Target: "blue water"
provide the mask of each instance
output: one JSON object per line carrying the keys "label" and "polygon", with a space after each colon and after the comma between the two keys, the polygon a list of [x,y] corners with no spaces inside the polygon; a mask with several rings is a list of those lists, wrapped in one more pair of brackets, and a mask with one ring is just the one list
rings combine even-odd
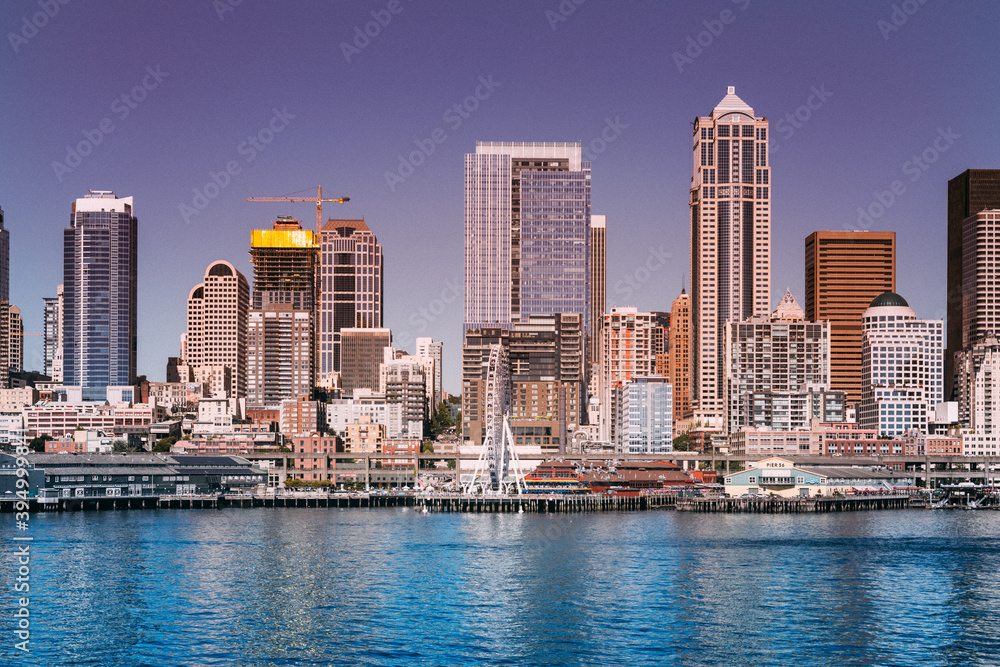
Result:
{"label": "blue water", "polygon": [[14,604],[11,530],[3,529],[4,627],[0,664],[51,665],[672,665],[997,665],[1000,655],[1000,512],[897,511],[812,515],[704,515],[668,512],[543,515],[420,514],[411,510],[235,509],[228,510],[99,512],[32,515],[32,635],[29,656],[15,655],[9,621]]}

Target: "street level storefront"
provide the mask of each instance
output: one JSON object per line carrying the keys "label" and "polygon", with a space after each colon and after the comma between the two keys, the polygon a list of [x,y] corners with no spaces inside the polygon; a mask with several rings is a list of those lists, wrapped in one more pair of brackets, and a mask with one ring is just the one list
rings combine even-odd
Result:
{"label": "street level storefront", "polygon": [[762,460],[742,471],[725,475],[725,491],[731,495],[737,496],[745,494],[774,494],[784,497],[830,496],[835,494],[890,493],[896,490],[914,486],[915,479],[893,470],[877,470],[864,467],[842,466],[804,466],[787,459],[776,457]]}

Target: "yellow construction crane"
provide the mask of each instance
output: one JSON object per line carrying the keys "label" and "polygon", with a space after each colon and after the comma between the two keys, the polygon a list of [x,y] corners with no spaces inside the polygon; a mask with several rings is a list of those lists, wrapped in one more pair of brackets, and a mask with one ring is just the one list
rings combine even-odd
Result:
{"label": "yellow construction crane", "polygon": [[[322,199],[322,186],[317,186],[317,197],[311,197],[290,196],[270,197],[248,197],[246,201],[251,202],[316,202],[316,222],[317,242],[319,242],[319,237],[321,232],[322,202],[334,202],[343,204],[351,200],[349,197],[333,198]],[[299,193],[291,193],[294,195]]]}

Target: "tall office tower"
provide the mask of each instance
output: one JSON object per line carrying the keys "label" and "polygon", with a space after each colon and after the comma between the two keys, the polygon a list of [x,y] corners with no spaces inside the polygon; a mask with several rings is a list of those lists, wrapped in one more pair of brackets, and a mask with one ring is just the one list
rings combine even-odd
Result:
{"label": "tall office tower", "polygon": [[603,316],[601,345],[600,390],[600,435],[602,442],[617,442],[615,416],[618,412],[618,388],[635,377],[652,375],[654,364],[653,339],[660,313],[640,312],[635,307],[615,307]]}
{"label": "tall office tower", "polygon": [[111,191],[91,191],[72,205],[70,226],[64,230],[64,277],[63,342],[64,384],[82,387],[83,400],[106,400],[106,386],[134,385],[136,377],[137,329],[137,220],[133,213],[133,197],[117,198]]}
{"label": "tall office tower", "polygon": [[846,392],[849,403],[860,402],[862,390],[861,353],[862,337],[861,316],[874,298],[883,292],[895,290],[895,232],[847,231],[817,231],[805,238],[805,319],[813,322],[826,321],[830,324],[830,359],[831,389]]}
{"label": "tall office tower", "polygon": [[18,373],[23,371],[24,357],[24,350],[23,341],[24,333],[23,322],[20,309],[15,305],[10,305],[8,312],[9,323],[8,328],[9,342],[7,362],[9,371]]}
{"label": "tall office tower", "polygon": [[996,336],[988,336],[980,341],[958,351],[955,356],[955,393],[959,400],[958,421],[968,428],[962,432],[962,441],[965,455],[997,457],[1000,444],[1000,359],[1000,342]]}
{"label": "tall office tower", "polygon": [[[251,407],[278,409],[282,401],[310,394],[313,386],[312,361],[314,357],[313,340],[313,322],[310,311],[295,309],[292,303],[272,303],[263,308],[249,311],[248,318],[247,405]],[[226,370],[226,366],[204,366],[205,372],[213,374],[213,387],[217,384],[215,372],[219,368]],[[197,382],[204,382],[206,377],[196,375]]]}
{"label": "tall office tower", "polygon": [[[248,321],[249,301],[249,285],[247,279],[230,262],[219,260],[209,265],[204,274],[203,281],[190,291],[187,303],[187,327],[184,339],[184,364],[194,368],[197,375],[200,368],[223,366],[229,368],[233,397],[240,398],[247,396]],[[219,389],[213,384],[213,393]]]}
{"label": "tall office tower", "polygon": [[997,336],[1000,332],[1000,306],[996,299],[997,287],[1000,283],[1000,267],[996,267],[1000,254],[996,242],[1000,235],[1000,208],[984,210],[971,215],[963,221],[963,255],[961,344],[959,348],[967,348],[989,336]]}
{"label": "tall office tower", "polygon": [[640,454],[654,454],[672,452],[673,426],[673,397],[672,385],[666,378],[658,376],[635,377],[616,389],[619,394],[616,430],[617,436],[616,451],[623,453]]}
{"label": "tall office tower", "polygon": [[593,326],[588,343],[588,353],[590,365],[595,365],[599,363],[600,337],[599,327],[601,326],[606,305],[606,215],[591,215],[590,240],[591,312]]}
{"label": "tall office tower", "polygon": [[485,327],[467,333],[463,351],[463,376],[462,407],[464,439],[480,447],[485,434],[485,416],[486,382],[492,345],[500,343],[507,349],[511,382],[511,427],[516,445],[539,447],[544,454],[566,453],[574,428],[582,422],[585,357],[581,314],[574,313],[531,317],[510,327]]}
{"label": "tall office tower", "polygon": [[771,242],[770,221],[770,171],[767,153],[768,123],[766,118],[753,116],[755,111],[735,94],[735,88],[730,85],[726,95],[708,116],[695,118],[693,131],[694,161],[690,198],[692,301],[692,390],[695,418],[709,424],[720,425],[725,408],[723,396],[724,378],[723,328],[726,322],[740,322],[752,316],[768,314],[770,307]]}
{"label": "tall office tower", "polygon": [[4,225],[4,213],[2,208],[0,208],[0,300],[9,301],[9,232]]}
{"label": "tall office tower", "polygon": [[963,346],[963,328],[966,322],[963,301],[967,293],[964,284],[964,231],[966,219],[984,210],[1000,208],[1000,169],[970,169],[951,179],[948,184],[947,290],[947,337],[945,361],[945,396],[952,400],[955,382],[955,355]]}
{"label": "tall office tower", "polygon": [[[415,339],[416,351],[416,356],[434,359],[433,391],[429,399],[432,411],[436,409],[439,402],[443,400],[442,370],[443,356],[443,342],[434,340],[428,337],[419,337]],[[430,416],[433,417],[433,411]]]}
{"label": "tall office tower", "polygon": [[[319,243],[312,230],[304,230],[300,222],[288,217],[278,217],[270,230],[252,230],[250,255],[254,270],[254,281],[250,308],[259,313],[258,320],[293,321],[296,331],[307,319],[309,354],[298,362],[308,364],[305,368],[295,368],[300,381],[303,372],[308,373],[308,392],[316,383],[316,362],[315,325],[319,301],[318,288]],[[271,306],[285,304],[290,307],[269,310]],[[296,389],[296,393],[281,398],[295,398],[302,392]],[[299,380],[282,386],[300,386]],[[302,350],[296,346],[296,355],[301,358]],[[287,315],[288,310],[297,311],[295,316]],[[269,390],[264,393],[270,397],[274,393]],[[265,358],[265,369],[271,360]],[[286,314],[278,316],[278,312]]]}
{"label": "tall office tower", "polygon": [[341,370],[340,343],[340,331],[345,328],[381,328],[383,321],[383,255],[380,243],[363,220],[337,220],[329,219],[323,227],[321,238],[321,263],[320,350],[320,378],[324,385],[331,386],[330,375]]}
{"label": "tall office tower", "polygon": [[768,316],[756,316],[739,323],[733,322],[725,324],[725,389],[726,415],[725,426],[729,434],[735,433],[741,426],[755,423],[746,402],[747,395],[756,392],[806,393],[810,389],[825,391],[830,387],[830,328],[828,323],[805,321],[801,307],[787,290],[777,308]]}
{"label": "tall office tower", "polygon": [[670,343],[668,353],[667,376],[673,386],[673,417],[675,425],[674,431],[678,432],[677,423],[690,418],[691,404],[690,390],[691,386],[690,344],[691,338],[691,299],[683,288],[682,293],[671,304],[671,314]]}
{"label": "tall office tower", "polygon": [[391,347],[392,341],[391,331],[386,328],[344,328],[339,331],[341,351],[340,387],[347,393],[353,393],[355,389],[369,389],[373,391],[378,389],[380,364],[384,361],[384,348]]}
{"label": "tall office tower", "polygon": [[886,292],[874,299],[862,317],[863,336],[862,359],[864,386],[857,420],[863,429],[873,429],[886,436],[900,435],[911,428],[926,433],[936,405],[943,401],[943,320],[919,320],[903,298],[893,292]]}
{"label": "tall office tower", "polygon": [[464,319],[466,332],[490,325],[506,326],[533,316],[578,313],[583,317],[585,336],[591,332],[590,163],[582,160],[581,143],[476,142],[476,152],[465,156],[465,196]]}
{"label": "tall office tower", "polygon": [[44,374],[50,377],[51,381],[57,383],[62,384],[63,313],[63,285],[57,285],[57,297],[43,297],[44,308],[43,325],[43,348]]}

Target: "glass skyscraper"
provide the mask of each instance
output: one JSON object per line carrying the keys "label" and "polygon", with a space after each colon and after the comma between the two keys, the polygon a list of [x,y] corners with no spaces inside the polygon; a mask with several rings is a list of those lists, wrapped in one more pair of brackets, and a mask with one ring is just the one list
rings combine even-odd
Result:
{"label": "glass skyscraper", "polygon": [[581,143],[476,142],[476,152],[465,156],[465,296],[464,319],[466,331],[489,325],[505,327],[533,316],[576,313],[582,315],[586,334],[591,330],[590,218],[591,178],[590,163],[582,161]]}
{"label": "glass skyscraper", "polygon": [[137,331],[137,220],[133,213],[133,197],[117,198],[111,191],[92,191],[84,197],[76,200],[72,207],[70,225],[64,232],[64,327],[63,338],[64,384],[82,387],[83,400],[106,400],[106,387],[134,384],[136,375]]}

